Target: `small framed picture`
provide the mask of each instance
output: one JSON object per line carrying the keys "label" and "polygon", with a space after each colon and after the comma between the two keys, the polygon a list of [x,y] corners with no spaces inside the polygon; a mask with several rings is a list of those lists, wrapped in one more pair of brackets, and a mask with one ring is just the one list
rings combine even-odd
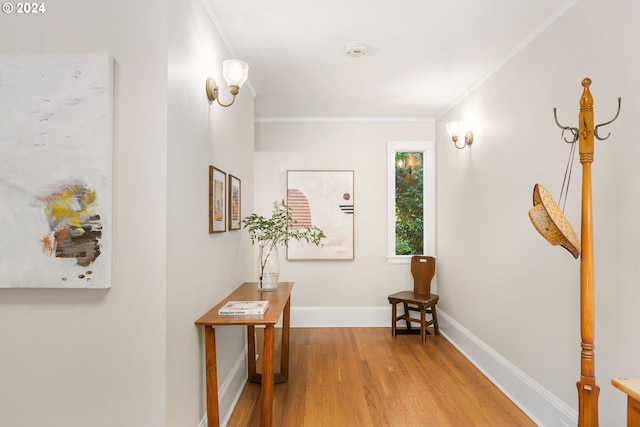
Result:
{"label": "small framed picture", "polygon": [[209,233],[223,232],[226,231],[226,173],[213,166],[209,166]]}
{"label": "small framed picture", "polygon": [[229,219],[228,224],[229,230],[237,230],[241,228],[241,180],[233,175],[229,174],[229,211],[228,215]]}

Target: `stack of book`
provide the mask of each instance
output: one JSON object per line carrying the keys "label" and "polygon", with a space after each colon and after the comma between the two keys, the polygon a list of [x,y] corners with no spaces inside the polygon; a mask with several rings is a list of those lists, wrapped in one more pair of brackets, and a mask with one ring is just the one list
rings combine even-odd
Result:
{"label": "stack of book", "polygon": [[268,300],[266,301],[231,301],[227,302],[224,306],[219,309],[218,314],[221,315],[263,315],[267,309],[269,302]]}

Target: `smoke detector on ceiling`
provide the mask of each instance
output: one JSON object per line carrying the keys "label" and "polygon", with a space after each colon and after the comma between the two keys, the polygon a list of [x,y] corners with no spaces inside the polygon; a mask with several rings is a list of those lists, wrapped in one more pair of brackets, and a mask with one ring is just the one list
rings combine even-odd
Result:
{"label": "smoke detector on ceiling", "polygon": [[367,51],[367,46],[361,43],[354,43],[347,45],[347,46],[345,50],[346,55],[352,57],[359,57],[365,55]]}

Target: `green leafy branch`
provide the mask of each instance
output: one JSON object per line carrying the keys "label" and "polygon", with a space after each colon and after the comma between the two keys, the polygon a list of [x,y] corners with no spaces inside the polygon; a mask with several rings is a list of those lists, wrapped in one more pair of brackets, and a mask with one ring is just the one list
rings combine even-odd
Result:
{"label": "green leafy branch", "polygon": [[249,232],[252,244],[259,243],[259,244],[270,243],[275,246],[280,245],[288,246],[289,240],[303,241],[318,246],[326,236],[322,230],[316,226],[300,227],[294,225],[298,222],[293,220],[290,209],[287,205],[284,200],[273,202],[273,208],[272,215],[269,219],[257,214],[252,214],[246,217],[242,221],[243,227]]}

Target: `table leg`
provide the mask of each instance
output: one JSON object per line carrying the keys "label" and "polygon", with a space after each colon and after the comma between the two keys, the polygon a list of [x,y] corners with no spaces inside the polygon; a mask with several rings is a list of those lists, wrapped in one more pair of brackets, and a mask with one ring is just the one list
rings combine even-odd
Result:
{"label": "table leg", "polygon": [[281,362],[280,373],[286,382],[287,381],[289,372],[289,348],[290,326],[290,297],[285,306],[283,314],[282,334],[281,355]]}
{"label": "table leg", "polygon": [[629,427],[635,427],[640,426],[640,402],[633,397],[628,396],[628,403],[627,408],[628,406],[627,425]]}
{"label": "table leg", "polygon": [[206,373],[207,408],[207,421],[209,427],[219,427],[219,415],[218,396],[217,373],[216,354],[215,329],[211,326],[207,326],[204,328],[205,332]]}
{"label": "table leg", "polygon": [[261,389],[261,403],[260,401],[261,412],[260,427],[271,427],[273,424],[273,409],[274,387],[274,324],[265,325],[264,333],[263,354],[263,367]]}
{"label": "table leg", "polygon": [[247,354],[248,377],[249,381],[254,382],[259,382],[260,380],[259,375],[256,374],[256,358],[255,335],[255,329],[254,325],[247,325],[247,338],[248,356]]}

